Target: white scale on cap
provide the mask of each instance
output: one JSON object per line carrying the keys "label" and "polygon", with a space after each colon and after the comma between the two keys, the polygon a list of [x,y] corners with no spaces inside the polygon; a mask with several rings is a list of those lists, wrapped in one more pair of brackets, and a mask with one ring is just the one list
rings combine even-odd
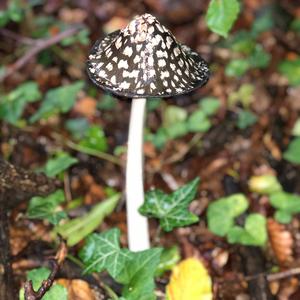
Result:
{"label": "white scale on cap", "polygon": [[93,48],[88,58],[87,67],[88,73],[93,82],[100,87],[117,95],[128,97],[168,97],[189,92],[194,89],[203,85],[207,82],[209,75],[209,70],[205,61],[195,52],[188,47],[177,42],[174,36],[162,25],[158,21],[155,17],[149,14],[145,14],[135,18],[129,23],[127,27],[120,31],[113,32],[101,41],[97,41]]}

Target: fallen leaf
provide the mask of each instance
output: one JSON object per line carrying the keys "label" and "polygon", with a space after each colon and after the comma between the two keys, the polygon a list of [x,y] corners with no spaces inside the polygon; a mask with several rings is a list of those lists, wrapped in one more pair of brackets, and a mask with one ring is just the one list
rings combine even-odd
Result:
{"label": "fallen leaf", "polygon": [[171,277],[170,282],[167,286],[167,300],[209,300],[213,299],[212,290],[212,284],[211,279],[206,269],[200,260],[193,258],[188,258],[180,263],[173,269]]}
{"label": "fallen leaf", "polygon": [[57,283],[67,288],[68,294],[68,300],[96,300],[94,293],[87,282],[79,279],[67,280],[69,279],[61,279],[57,280]]}

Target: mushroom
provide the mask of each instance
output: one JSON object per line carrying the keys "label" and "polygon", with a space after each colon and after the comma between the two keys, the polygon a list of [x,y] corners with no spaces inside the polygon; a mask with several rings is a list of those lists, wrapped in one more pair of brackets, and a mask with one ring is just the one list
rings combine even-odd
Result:
{"label": "mushroom", "polygon": [[205,84],[209,77],[209,70],[205,61],[195,52],[188,47],[179,43],[167,28],[161,25],[155,17],[149,14],[144,14],[133,19],[126,28],[113,32],[103,39],[96,42],[89,55],[87,63],[87,72],[94,84],[115,95],[124,97],[132,98],[132,106],[129,129],[126,175],[126,198],[128,233],[128,242],[130,250],[137,251],[148,249],[150,243],[147,219],[139,214],[138,209],[144,202],[143,173],[143,129],[146,101],[147,97],[170,97],[187,93]]}

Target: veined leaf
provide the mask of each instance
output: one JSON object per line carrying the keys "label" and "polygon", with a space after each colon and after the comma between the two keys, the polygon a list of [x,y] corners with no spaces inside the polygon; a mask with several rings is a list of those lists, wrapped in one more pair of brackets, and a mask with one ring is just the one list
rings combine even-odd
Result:
{"label": "veined leaf", "polygon": [[155,287],[154,280],[154,274],[160,261],[160,257],[162,250],[161,248],[154,248],[136,253],[131,253],[133,259],[125,261],[125,266],[116,279],[118,282],[124,285],[122,292],[122,296],[127,300],[155,300],[156,298],[153,291]]}
{"label": "veined leaf", "polygon": [[31,198],[28,208],[27,213],[29,218],[38,219],[47,219],[51,224],[57,225],[61,219],[68,217],[64,211],[58,209],[60,204],[64,202],[65,200],[64,192],[61,190],[57,190],[57,191],[45,197],[39,197],[39,196]]}
{"label": "veined leaf", "polygon": [[119,241],[120,233],[119,229],[115,228],[99,234],[93,234],[88,237],[85,245],[79,254],[86,267],[85,269],[85,273],[98,272],[105,270],[114,278],[119,274],[124,267],[126,261],[132,259],[132,254],[127,250],[120,248]]}
{"label": "veined leaf", "polygon": [[198,221],[198,217],[190,212],[188,210],[188,206],[192,200],[193,201],[197,191],[197,187],[199,183],[199,177],[189,183],[183,186],[171,194],[169,195],[164,193],[160,190],[155,190],[147,192],[145,196],[145,201],[143,205],[139,208],[140,213],[146,216],[158,218],[160,220],[160,224],[163,230],[167,231],[171,231],[173,228],[188,225],[194,223]]}

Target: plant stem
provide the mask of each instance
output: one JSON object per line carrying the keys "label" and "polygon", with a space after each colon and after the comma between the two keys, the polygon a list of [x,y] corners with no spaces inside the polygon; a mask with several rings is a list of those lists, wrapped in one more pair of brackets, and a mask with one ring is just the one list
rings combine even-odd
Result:
{"label": "plant stem", "polygon": [[129,129],[127,158],[126,177],[126,195],[127,215],[128,239],[129,249],[132,251],[140,251],[150,248],[148,223],[146,218],[139,214],[138,209],[144,202],[143,171],[143,138],[144,118],[146,103],[146,98],[136,98],[132,100],[132,104]]}

